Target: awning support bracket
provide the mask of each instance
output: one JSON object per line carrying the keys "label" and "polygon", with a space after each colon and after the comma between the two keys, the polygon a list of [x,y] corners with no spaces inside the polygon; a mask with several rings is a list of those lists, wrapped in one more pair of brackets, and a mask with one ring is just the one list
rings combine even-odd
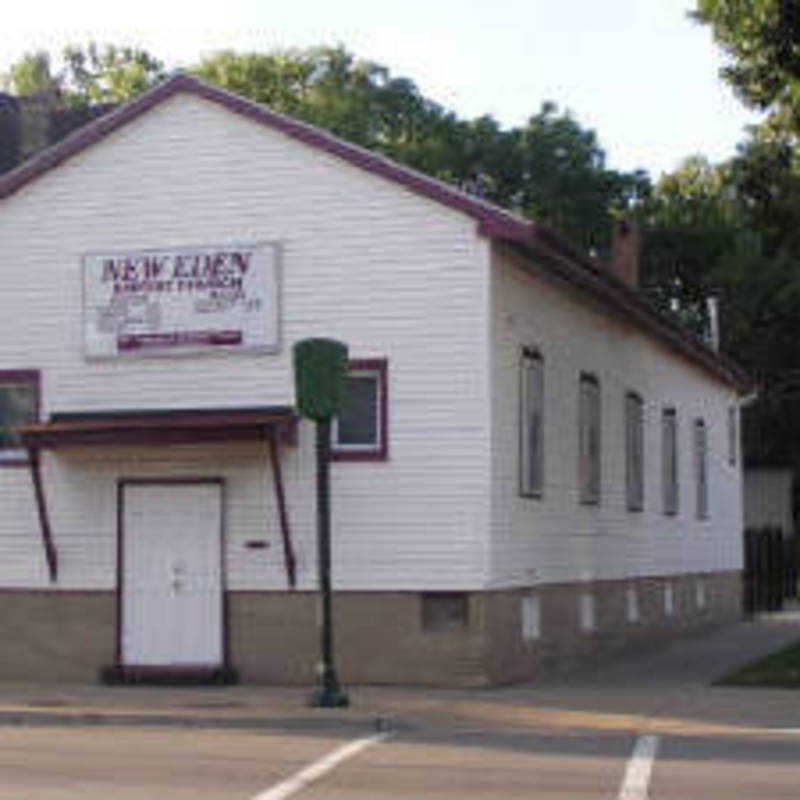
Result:
{"label": "awning support bracket", "polygon": [[58,557],[49,522],[46,503],[41,476],[40,459],[40,452],[38,448],[28,448],[29,463],[34,490],[42,537],[51,583],[56,583],[58,575]]}
{"label": "awning support bracket", "polygon": [[280,462],[278,451],[278,437],[276,431],[276,426],[270,426],[268,430],[269,448],[276,497],[278,508],[280,525],[283,543],[285,567],[290,588],[296,588],[296,560],[292,545],[285,499]]}

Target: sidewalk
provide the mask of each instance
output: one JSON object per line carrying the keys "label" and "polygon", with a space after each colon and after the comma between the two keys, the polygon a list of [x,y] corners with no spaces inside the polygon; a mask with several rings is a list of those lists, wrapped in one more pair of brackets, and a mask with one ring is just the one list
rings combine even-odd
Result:
{"label": "sidewalk", "polygon": [[800,728],[800,690],[712,686],[714,680],[750,662],[800,640],[800,605],[794,604],[781,612],[762,614],[701,636],[688,638],[652,653],[618,660],[559,681],[494,690],[497,699],[544,708],[557,708],[563,712],[579,711],[605,715],[630,715],[651,720],[683,721],[687,729],[697,725],[731,726],[753,728]]}
{"label": "sidewalk", "polygon": [[746,729],[800,728],[800,690],[712,687],[709,683],[725,672],[800,639],[800,607],[728,626],[705,636],[688,639],[646,656],[622,659],[564,680],[492,689],[454,690],[384,687],[350,687],[350,709],[313,709],[308,704],[311,689],[257,686],[186,688],[0,684],[0,724],[47,725],[99,724],[260,728],[266,730],[373,729],[388,722],[400,728],[440,727],[470,729],[551,729],[666,730],[688,735],[705,732],[732,733]]}

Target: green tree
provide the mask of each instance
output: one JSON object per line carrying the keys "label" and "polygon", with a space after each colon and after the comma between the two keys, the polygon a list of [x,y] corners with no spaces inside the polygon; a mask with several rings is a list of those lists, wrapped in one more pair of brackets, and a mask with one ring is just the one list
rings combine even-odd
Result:
{"label": "green tree", "polygon": [[0,78],[0,82],[5,90],[9,91],[19,96],[46,93],[58,95],[62,88],[61,76],[53,73],[50,55],[45,51],[37,51],[23,55],[21,59],[13,64]]}
{"label": "green tree", "polygon": [[125,102],[163,79],[165,75],[163,63],[141,48],[120,47],[110,44],[101,47],[91,41],[86,48],[73,45],[66,47],[63,54],[65,63],[64,82],[70,104],[114,104]]}
{"label": "green tree", "polygon": [[192,71],[200,78],[270,107],[280,113],[297,114],[305,98],[314,68],[313,61],[298,51],[238,54],[231,50],[218,52],[203,59]]}
{"label": "green tree", "polygon": [[704,156],[693,156],[686,159],[675,172],[663,175],[639,210],[643,227],[642,283],[659,309],[678,313],[682,321],[698,334],[705,330],[707,321],[706,299],[718,291],[716,283],[727,259],[736,247],[742,223],[728,168],[712,166]]}
{"label": "green tree", "polygon": [[769,125],[796,133],[800,130],[800,5],[794,0],[696,0],[696,7],[691,14],[695,19],[710,26],[714,39],[730,57],[730,63],[723,68],[722,76],[747,105],[771,112]]}
{"label": "green tree", "polygon": [[2,82],[5,88],[19,96],[45,93],[51,96],[55,107],[84,106],[98,104],[114,104],[127,101],[164,78],[164,64],[144,50],[110,45],[100,46],[92,41],[86,46],[69,45],[62,52],[63,68],[54,72],[50,55],[45,50],[26,54],[3,75]]}
{"label": "green tree", "polygon": [[[490,115],[465,120],[422,95],[411,79],[391,74],[389,68],[368,60],[360,60],[341,46],[253,53],[219,52],[204,58],[190,71],[207,81],[328,130],[341,137],[529,217],[556,230],[582,250],[606,256],[613,219],[649,193],[649,179],[644,172],[622,173],[608,168],[596,134],[550,103],[544,103],[524,126],[505,129]],[[144,50],[90,43],[85,46],[68,46],[63,53],[63,67],[55,73],[45,52],[30,54],[12,68],[6,81],[16,93],[50,91],[59,107],[122,103],[160,80],[164,74],[163,63]]]}
{"label": "green tree", "polygon": [[370,61],[360,61],[342,47],[320,47],[307,50],[241,54],[227,51],[208,56],[194,70],[198,76],[283,112],[289,113],[368,149],[372,149],[444,181],[526,215],[555,229],[586,251],[607,252],[614,213],[620,213],[649,191],[649,180],[644,172],[622,173],[608,169],[595,132],[581,127],[570,114],[560,113],[554,104],[546,102],[524,127],[504,129],[489,115],[465,121],[421,94],[412,80],[392,75],[386,67]]}
{"label": "green tree", "polygon": [[614,215],[628,214],[632,206],[649,194],[650,182],[645,172],[622,173],[606,168],[605,155],[598,142],[595,131],[582,128],[569,113],[560,113],[553,103],[543,103],[539,112],[530,118],[527,125],[520,133],[520,146],[523,166],[519,181],[520,205],[525,214],[548,225],[587,251],[607,257]]}
{"label": "green tree", "polygon": [[703,157],[688,158],[674,173],[663,176],[641,210],[644,230],[642,268],[645,287],[660,308],[679,312],[683,321],[700,334],[706,329],[706,298],[716,296],[721,302],[721,344],[723,350],[764,381],[773,381],[787,369],[800,368],[795,331],[800,328],[800,234],[800,181],[790,168],[786,151],[753,140],[740,148],[739,154],[725,164],[713,166]]}

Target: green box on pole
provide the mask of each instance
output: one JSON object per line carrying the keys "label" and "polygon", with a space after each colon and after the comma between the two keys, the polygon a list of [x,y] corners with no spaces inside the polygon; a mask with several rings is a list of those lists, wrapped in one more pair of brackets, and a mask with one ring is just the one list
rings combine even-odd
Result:
{"label": "green box on pole", "polygon": [[347,346],[336,340],[321,338],[309,338],[296,343],[293,348],[296,400],[298,410],[302,416],[315,420],[328,420],[337,415],[341,407],[343,384],[347,366],[348,354]]}

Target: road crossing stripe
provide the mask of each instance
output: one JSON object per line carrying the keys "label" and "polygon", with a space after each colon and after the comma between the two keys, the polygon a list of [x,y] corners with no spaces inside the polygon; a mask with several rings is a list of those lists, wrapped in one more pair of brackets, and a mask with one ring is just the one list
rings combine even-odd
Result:
{"label": "road crossing stripe", "polygon": [[339,764],[361,752],[367,748],[384,740],[388,737],[389,733],[380,733],[353,741],[337,749],[306,767],[291,777],[273,786],[254,796],[251,800],[284,800],[336,768]]}
{"label": "road crossing stripe", "polygon": [[638,737],[632,755],[628,762],[625,775],[618,794],[618,800],[647,800],[651,773],[658,745],[658,737],[653,735],[643,735]]}

